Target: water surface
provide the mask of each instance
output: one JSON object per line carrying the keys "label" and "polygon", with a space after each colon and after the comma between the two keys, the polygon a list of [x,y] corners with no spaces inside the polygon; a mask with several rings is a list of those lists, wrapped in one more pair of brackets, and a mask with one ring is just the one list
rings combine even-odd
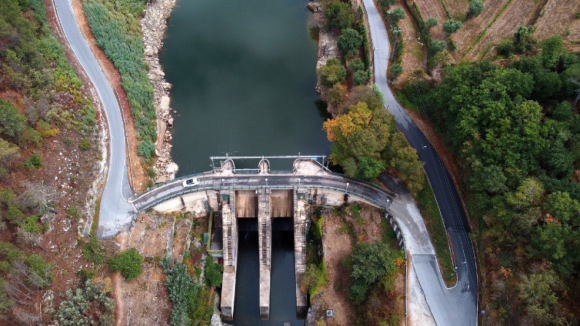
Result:
{"label": "water surface", "polygon": [[[175,122],[172,157],[179,166],[179,175],[201,172],[209,170],[209,155],[264,155],[329,154],[329,144],[322,129],[323,118],[318,114],[315,103],[319,97],[314,89],[316,81],[315,67],[317,58],[317,43],[310,38],[307,24],[310,14],[305,8],[306,0],[213,0],[209,1],[193,0],[180,0],[170,18],[164,47],[160,57],[167,79],[173,86],[171,93],[171,107],[178,112]],[[236,162],[236,167],[256,167],[257,162]],[[283,166],[272,164],[272,169],[291,169],[291,160]]]}

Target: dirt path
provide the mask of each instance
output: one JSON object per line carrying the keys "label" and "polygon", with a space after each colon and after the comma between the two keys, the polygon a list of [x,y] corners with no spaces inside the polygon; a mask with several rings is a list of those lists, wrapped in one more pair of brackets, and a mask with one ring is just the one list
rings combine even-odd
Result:
{"label": "dirt path", "polygon": [[[113,296],[116,304],[115,311],[115,325],[118,326],[127,325],[127,313],[126,304],[123,291],[122,284],[123,281],[122,276],[119,271],[113,273],[112,277],[113,291]],[[117,235],[116,239],[119,244],[119,250],[121,251],[126,250],[130,234],[127,230]]]}

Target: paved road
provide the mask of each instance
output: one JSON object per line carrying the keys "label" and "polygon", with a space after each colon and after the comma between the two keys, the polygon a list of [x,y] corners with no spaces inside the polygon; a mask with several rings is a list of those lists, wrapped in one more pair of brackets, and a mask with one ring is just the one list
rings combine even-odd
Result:
{"label": "paved road", "polygon": [[325,188],[360,197],[370,202],[379,207],[388,208],[394,196],[394,194],[386,190],[362,181],[333,174],[310,176],[274,174],[270,175],[257,175],[250,175],[219,176],[213,175],[199,176],[200,184],[192,187],[183,187],[182,183],[184,178],[171,181],[137,195],[129,200],[134,205],[137,210],[142,211],[159,203],[168,199],[183,195],[189,193],[211,189],[229,189],[232,187],[236,189],[256,189],[264,187],[274,188],[291,189],[295,187],[312,187]]}
{"label": "paved road", "polygon": [[133,195],[128,180],[125,146],[124,126],[119,106],[112,89],[88,45],[83,37],[72,13],[72,8],[67,0],[53,0],[54,2],[59,21],[69,43],[77,58],[93,83],[103,104],[109,128],[110,141],[108,155],[109,167],[105,187],[101,197],[99,222],[97,237],[102,238],[109,238],[130,226],[133,209],[126,199]]}
{"label": "paved road", "polygon": [[458,270],[458,284],[454,287],[448,290],[441,279],[435,259],[432,255],[418,255],[412,259],[427,300],[437,324],[441,326],[466,325],[477,325],[477,274],[474,251],[469,236],[469,228],[457,193],[452,183],[451,178],[438,155],[427,139],[399,104],[393,95],[387,83],[386,73],[390,51],[390,47],[385,26],[372,0],[363,0],[368,17],[372,42],[374,48],[375,82],[384,94],[388,110],[395,116],[398,129],[403,132],[410,143],[420,154],[420,159],[425,162],[425,170],[430,180],[454,249]]}

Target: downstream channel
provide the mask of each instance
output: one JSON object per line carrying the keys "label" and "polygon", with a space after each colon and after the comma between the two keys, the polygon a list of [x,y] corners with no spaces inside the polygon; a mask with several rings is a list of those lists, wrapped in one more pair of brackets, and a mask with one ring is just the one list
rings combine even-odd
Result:
{"label": "downstream channel", "polygon": [[[173,85],[171,92],[171,106],[177,113],[173,135],[172,157],[179,166],[179,176],[211,170],[209,157],[213,155],[290,155],[328,155],[330,145],[322,129],[325,109],[316,104],[320,98],[314,89],[316,81],[317,42],[310,37],[309,26],[310,14],[305,8],[306,0],[214,0],[210,1],[192,0],[179,0],[170,18],[163,51],[160,55],[167,81]],[[278,231],[273,233],[272,250],[271,317],[270,321],[259,321],[258,248],[257,232],[240,232],[235,312],[233,325],[282,325],[285,321],[297,326],[294,286],[294,261],[292,232]],[[273,170],[290,170],[292,161],[271,161]],[[257,168],[257,161],[237,162],[235,168]]]}

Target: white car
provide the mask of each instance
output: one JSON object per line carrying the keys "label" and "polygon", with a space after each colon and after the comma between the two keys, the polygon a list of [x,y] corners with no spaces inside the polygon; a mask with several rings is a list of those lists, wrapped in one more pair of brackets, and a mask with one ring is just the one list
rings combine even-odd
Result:
{"label": "white car", "polygon": [[183,187],[187,187],[199,185],[200,183],[199,179],[197,178],[190,178],[183,181]]}

